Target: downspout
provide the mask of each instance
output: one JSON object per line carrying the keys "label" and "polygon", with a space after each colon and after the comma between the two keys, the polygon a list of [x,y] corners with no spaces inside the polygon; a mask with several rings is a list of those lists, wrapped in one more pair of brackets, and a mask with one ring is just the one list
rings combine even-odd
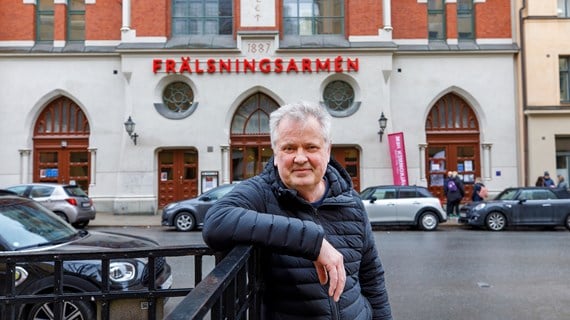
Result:
{"label": "downspout", "polygon": [[527,18],[523,18],[523,12],[526,8],[526,0],[522,0],[522,6],[519,10],[520,45],[521,47],[519,57],[520,55],[521,67],[521,90],[522,100],[523,132],[522,143],[523,141],[524,175],[524,186],[529,185],[529,172],[528,137],[528,118],[526,114],[528,101],[527,103],[527,89],[526,70],[525,51],[524,20]]}

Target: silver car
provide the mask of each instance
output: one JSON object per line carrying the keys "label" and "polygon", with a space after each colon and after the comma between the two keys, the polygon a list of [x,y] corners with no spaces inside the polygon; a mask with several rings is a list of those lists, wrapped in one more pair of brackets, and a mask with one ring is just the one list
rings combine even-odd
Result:
{"label": "silver car", "polygon": [[440,223],[447,221],[447,214],[443,209],[439,199],[432,195],[427,188],[419,186],[406,186],[382,185],[365,188],[360,194],[372,225],[404,225],[415,226],[423,230],[428,231],[436,230]]}
{"label": "silver car", "polygon": [[30,198],[40,203],[45,207],[52,211],[66,221],[78,228],[84,228],[91,220],[95,219],[96,211],[91,198],[77,185],[70,185],[50,183],[33,183],[12,186],[5,188],[14,192],[18,195]]}

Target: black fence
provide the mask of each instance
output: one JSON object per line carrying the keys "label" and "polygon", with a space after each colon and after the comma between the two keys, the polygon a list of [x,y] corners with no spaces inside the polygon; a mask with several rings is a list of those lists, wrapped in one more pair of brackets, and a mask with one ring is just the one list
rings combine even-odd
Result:
{"label": "black fence", "polygon": [[[118,310],[111,305],[118,301],[146,301],[147,309],[144,317],[135,315],[134,318],[152,320],[161,318],[160,302],[169,297],[185,297],[166,318],[169,319],[201,319],[210,314],[211,319],[259,319],[260,302],[257,294],[259,287],[259,265],[256,252],[252,247],[240,246],[224,255],[215,252],[204,246],[170,246],[153,249],[124,249],[99,252],[61,252],[53,253],[29,252],[23,253],[13,252],[0,254],[0,271],[2,275],[4,287],[0,293],[0,318],[10,320],[18,319],[19,312],[27,305],[46,303],[53,303],[53,319],[64,319],[63,312],[66,301],[84,301],[97,305],[97,318],[102,320],[127,318],[124,313],[116,314],[116,311],[125,312],[123,304]],[[128,259],[131,258],[148,258],[147,282],[143,290],[120,291],[111,289],[109,285],[109,267],[113,259]],[[16,267],[20,264],[31,262],[47,262],[53,265],[54,272],[53,283],[53,292],[29,295],[16,294]],[[156,284],[157,271],[165,257],[178,257],[180,256],[194,256],[194,271],[195,287],[185,288],[158,288]],[[65,289],[65,278],[64,263],[71,261],[86,261],[101,261],[101,287],[98,291],[80,292],[71,292]],[[203,280],[203,256],[215,256],[216,266]]]}

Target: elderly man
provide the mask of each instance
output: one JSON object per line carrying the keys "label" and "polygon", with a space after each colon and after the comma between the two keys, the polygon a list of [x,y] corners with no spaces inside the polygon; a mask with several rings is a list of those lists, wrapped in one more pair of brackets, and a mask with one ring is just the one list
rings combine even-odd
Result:
{"label": "elderly man", "polygon": [[262,291],[264,319],[392,319],[384,278],[384,272],[367,215],[358,194],[353,190],[350,176],[337,162],[330,158],[331,146],[331,117],[321,106],[304,103],[284,105],[270,115],[271,141],[274,155],[261,174],[238,184],[231,192],[217,202],[208,212],[204,223],[203,236],[206,243],[215,250],[226,250],[237,244],[253,244],[262,250],[262,272],[264,284]]}

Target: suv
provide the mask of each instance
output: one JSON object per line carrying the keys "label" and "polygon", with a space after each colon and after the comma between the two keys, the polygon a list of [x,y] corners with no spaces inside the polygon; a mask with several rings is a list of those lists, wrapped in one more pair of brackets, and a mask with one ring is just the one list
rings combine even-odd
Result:
{"label": "suv", "polygon": [[[30,252],[56,253],[65,251],[100,252],[110,249],[153,249],[159,247],[156,242],[147,238],[131,236],[108,232],[89,232],[85,230],[77,230],[35,201],[0,190],[0,254],[13,253],[23,254]],[[16,264],[14,274],[10,275],[9,263],[0,263],[0,295],[5,297],[13,289],[16,296],[30,296],[54,292],[54,284],[59,283],[63,292],[101,292],[105,287],[101,281],[103,274],[101,260],[67,260],[62,263],[64,277],[57,282],[55,278],[53,262],[31,260],[30,261]],[[110,282],[107,288],[111,291],[132,291],[141,290],[148,287],[149,270],[155,270],[156,277],[155,283],[157,288],[168,289],[172,286],[171,268],[164,257],[156,257],[154,269],[149,267],[147,258],[133,258],[113,259],[108,266]],[[97,307],[94,301],[76,299],[65,301],[62,319],[97,319]],[[53,319],[55,303],[50,302],[38,302],[20,306],[17,311],[15,319]],[[10,282],[14,283],[15,287],[11,288]],[[4,307],[0,305],[0,314]],[[14,280],[7,280],[11,276]]]}
{"label": "suv", "polygon": [[427,231],[431,231],[437,229],[439,223],[447,221],[447,214],[443,209],[440,200],[432,195],[427,188],[419,186],[407,186],[384,185],[380,186],[367,187],[360,194],[372,225],[405,225],[416,226],[421,229]]}
{"label": "suv", "polygon": [[21,196],[31,198],[40,203],[74,226],[80,228],[87,226],[90,221],[95,219],[96,211],[92,201],[84,191],[78,185],[67,185],[51,183],[33,183],[31,184],[24,184],[7,187],[6,189],[12,191]]}

